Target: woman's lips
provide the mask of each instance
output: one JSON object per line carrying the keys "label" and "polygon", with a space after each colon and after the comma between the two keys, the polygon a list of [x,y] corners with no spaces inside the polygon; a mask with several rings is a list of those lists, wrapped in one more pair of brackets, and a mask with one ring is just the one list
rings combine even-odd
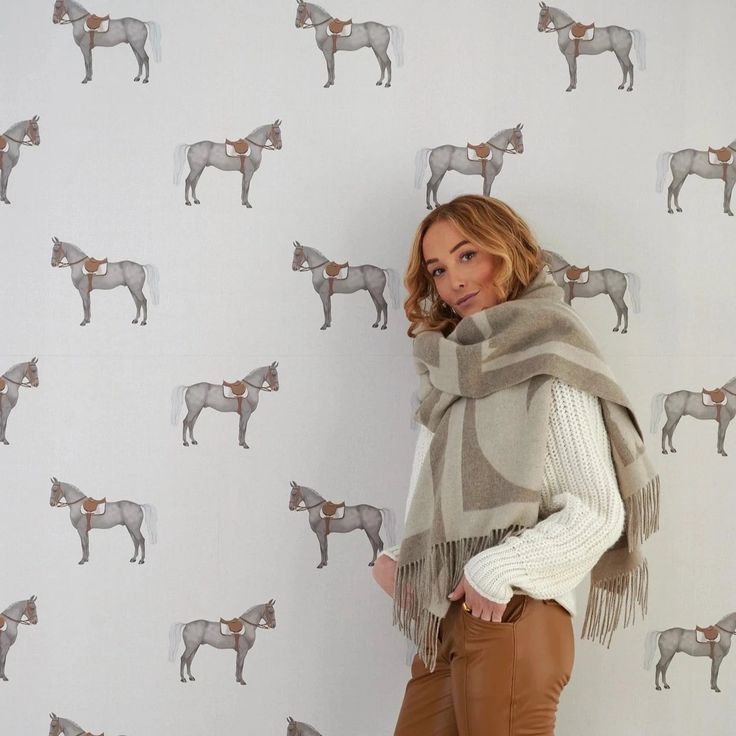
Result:
{"label": "woman's lips", "polygon": [[472,294],[465,297],[459,301],[458,302],[458,306],[463,305],[470,301],[478,292],[476,292]]}

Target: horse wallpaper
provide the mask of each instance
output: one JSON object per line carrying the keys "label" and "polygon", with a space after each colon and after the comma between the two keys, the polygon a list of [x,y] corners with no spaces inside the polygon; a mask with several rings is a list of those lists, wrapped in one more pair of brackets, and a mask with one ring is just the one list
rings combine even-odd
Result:
{"label": "horse wallpaper", "polygon": [[[557,712],[559,734],[675,736],[732,734],[736,667],[729,654],[736,627],[731,526],[734,515],[736,367],[728,325],[735,321],[736,223],[729,218],[736,171],[730,44],[736,6],[725,1],[578,0],[556,8],[543,2],[338,0],[209,0],[9,0],[3,4],[0,127],[0,555],[0,732],[57,736],[241,734],[390,736],[409,676],[406,641],[392,625],[391,602],[370,575],[379,552],[401,539],[416,431],[412,416],[415,382],[402,282],[414,229],[427,211],[463,192],[499,196],[529,221],[545,251],[546,267],[588,325],[643,420],[664,488],[661,529],[648,551],[650,583],[647,616],[618,630],[609,649],[579,637],[583,617],[574,618],[577,662]],[[587,599],[587,578],[575,592],[581,612]]]}

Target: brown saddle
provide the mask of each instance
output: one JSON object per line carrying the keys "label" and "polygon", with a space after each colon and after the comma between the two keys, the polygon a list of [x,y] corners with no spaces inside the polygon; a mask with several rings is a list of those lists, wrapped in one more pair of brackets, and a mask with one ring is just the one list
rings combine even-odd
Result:
{"label": "brown saddle", "polygon": [[244,626],[244,621],[238,617],[229,620],[220,618],[220,623],[227,625],[229,631],[234,635],[235,641],[235,647],[236,651],[239,651],[239,639],[242,633]]}
{"label": "brown saddle", "polygon": [[329,22],[328,27],[332,34],[332,48],[333,54],[336,53],[337,47],[337,36],[343,29],[347,25],[352,24],[352,18],[345,20],[341,20],[337,18],[334,18]]}
{"label": "brown saddle", "polygon": [[243,398],[247,391],[247,386],[244,380],[240,380],[231,383],[223,380],[222,385],[228,387],[235,396],[238,405],[237,406],[238,414],[241,415],[242,404]]}
{"label": "brown saddle", "polygon": [[89,29],[90,41],[90,51],[94,46],[94,36],[95,32],[101,25],[105,21],[109,20],[110,18],[109,14],[105,16],[98,16],[94,14],[87,15],[86,24]]}
{"label": "brown saddle", "polygon": [[249,150],[249,142],[244,138],[240,138],[234,141],[225,138],[226,145],[232,146],[234,151],[239,155],[240,163],[240,170],[242,174],[244,171],[244,165],[245,157]]}
{"label": "brown saddle", "polygon": [[709,655],[713,660],[714,656],[714,652],[715,642],[714,640],[718,638],[719,634],[717,627],[713,625],[703,628],[696,625],[695,628],[698,631],[702,632],[708,641],[710,651]]}
{"label": "brown saddle", "polygon": [[339,508],[344,508],[346,503],[342,502],[338,503],[329,501],[324,501],[321,507],[322,512],[325,516],[324,520],[326,528],[325,534],[328,535],[330,532],[330,525],[331,519]]}
{"label": "brown saddle", "polygon": [[595,24],[593,23],[587,25],[576,22],[571,26],[571,33],[574,38],[575,50],[575,57],[579,56],[579,45],[580,41],[588,29],[594,28]]}
{"label": "brown saddle", "polygon": [[569,295],[569,300],[571,301],[574,295],[574,287],[575,283],[584,272],[589,272],[590,268],[589,266],[583,267],[578,267],[574,265],[571,265],[567,268],[565,273],[568,279]]}
{"label": "brown saddle", "polygon": [[4,378],[0,377],[0,393],[3,392],[7,384]]}
{"label": "brown saddle", "polygon": [[0,629],[1,631],[4,627],[6,620],[1,614],[0,616]]}
{"label": "brown saddle", "polygon": [[718,388],[711,390],[702,389],[703,398],[707,394],[715,405],[716,411],[716,420],[720,423],[720,418],[721,408],[726,398],[726,391],[722,388]]}
{"label": "brown saddle", "polygon": [[93,289],[93,277],[101,264],[107,263],[109,259],[105,258],[100,260],[90,256],[85,259],[84,266],[87,272],[88,282],[88,293]]}
{"label": "brown saddle", "polygon": [[339,274],[341,269],[349,265],[349,262],[339,263],[334,261],[330,261],[325,265],[324,270],[328,277],[328,295],[331,296],[334,292],[334,278]]}
{"label": "brown saddle", "polygon": [[88,496],[83,500],[82,505],[83,510],[86,514],[87,518],[87,532],[89,532],[91,528],[91,519],[93,514],[99,505],[106,503],[106,498],[96,499]]}
{"label": "brown saddle", "polygon": [[734,150],[727,146],[716,149],[708,146],[708,153],[715,154],[722,167],[722,178],[725,182],[727,169],[731,161],[731,156]]}
{"label": "brown saddle", "polygon": [[489,144],[485,142],[475,145],[468,142],[467,147],[475,151],[476,155],[481,159],[481,172],[483,177],[485,177],[487,162],[487,158],[491,152],[491,148]]}

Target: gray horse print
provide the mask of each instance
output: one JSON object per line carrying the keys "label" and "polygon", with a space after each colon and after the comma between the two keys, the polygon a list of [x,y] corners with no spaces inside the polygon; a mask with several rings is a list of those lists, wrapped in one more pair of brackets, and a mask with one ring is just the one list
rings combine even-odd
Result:
{"label": "gray horse print", "polygon": [[393,309],[399,307],[399,275],[396,269],[380,267],[368,264],[358,265],[351,265],[347,262],[339,263],[329,260],[318,249],[301,245],[298,241],[293,241],[294,251],[292,261],[292,270],[296,272],[311,272],[313,289],[321,298],[323,310],[323,323],[320,329],[324,330],[332,326],[331,309],[331,301],[333,294],[343,294],[354,293],[360,290],[367,290],[376,309],[376,318],[371,327],[378,327],[383,314],[383,323],[379,329],[383,330],[387,329],[387,302],[383,295],[388,279]]}
{"label": "gray horse print", "polygon": [[294,720],[291,716],[287,716],[287,736],[321,736],[321,733],[313,726],[305,722]]}
{"label": "gray horse print", "polygon": [[395,53],[398,66],[403,66],[403,32],[400,26],[394,25],[389,26],[376,22],[352,22],[352,18],[345,20],[337,19],[319,5],[297,0],[297,7],[295,25],[297,29],[315,29],[315,38],[318,49],[323,53],[327,68],[327,80],[323,87],[328,88],[335,84],[335,55],[338,50],[353,51],[365,47],[370,47],[375,55],[380,67],[380,79],[374,84],[390,88],[392,79],[392,63],[388,53],[389,43]]}
{"label": "gray horse print", "polygon": [[211,166],[224,171],[238,171],[241,175],[241,204],[251,209],[249,195],[250,183],[255,172],[261,166],[262,150],[280,150],[282,146],[280,119],[276,119],[273,123],[260,126],[251,131],[246,137],[235,140],[226,139],[222,144],[207,140],[191,144],[179,144],[174,151],[174,184],[179,185],[183,171],[185,158],[191,168],[185,180],[185,204],[191,207],[190,190],[195,204],[201,204],[195,190],[204,167]]}
{"label": "gray horse print", "polygon": [[[63,718],[52,712],[50,714],[49,736],[96,736],[91,731],[84,729],[75,722],[70,719]],[[97,736],[105,736],[103,731]]]}
{"label": "gray horse print", "polygon": [[732,612],[724,616],[713,625],[692,629],[674,627],[660,631],[654,630],[648,632],[645,641],[645,669],[650,669],[656,646],[661,654],[655,669],[655,689],[661,691],[660,678],[664,689],[671,689],[666,679],[667,670],[676,653],[682,652],[693,657],[711,657],[710,678],[710,689],[721,693],[717,680],[721,663],[730,650],[732,637],[736,632],[736,612]]}
{"label": "gray horse print", "polygon": [[185,648],[180,660],[180,681],[186,684],[185,665],[189,682],[196,680],[191,671],[192,661],[200,645],[207,644],[218,649],[236,650],[235,679],[240,685],[246,685],[243,675],[243,667],[245,656],[254,645],[257,628],[276,629],[276,620],[274,606],[276,600],[272,598],[268,602],[252,606],[241,615],[231,619],[220,618],[219,622],[200,619],[184,623],[178,622],[171,625],[170,634],[169,661],[174,662],[181,634]]}
{"label": "gray horse print", "polygon": [[723,456],[727,456],[724,446],[726,431],[736,412],[736,375],[721,386],[710,390],[703,387],[701,391],[678,390],[668,393],[661,392],[654,395],[651,404],[650,432],[655,433],[663,411],[666,413],[666,421],[661,430],[661,451],[665,456],[668,452],[665,446],[665,440],[669,445],[669,452],[677,453],[672,442],[674,431],[682,416],[689,415],[699,420],[716,420],[718,425],[717,440],[717,453]]}
{"label": "gray horse print", "polygon": [[127,286],[135,305],[137,312],[131,323],[146,326],[148,301],[142,290],[148,276],[154,306],[159,303],[159,271],[153,264],[141,264],[128,260],[116,262],[87,256],[78,246],[68,242],[64,242],[53,236],[51,266],[55,268],[70,268],[72,284],[78,291],[83,305],[83,319],[79,326],[84,326],[91,322],[91,293],[93,289],[108,290],[121,286]]}
{"label": "gray horse print", "polygon": [[9,679],[6,674],[5,669],[7,657],[10,648],[16,642],[19,625],[36,625],[38,622],[36,602],[36,595],[32,595],[29,599],[15,602],[0,612],[0,680],[7,682]]}
{"label": "gray horse print", "polygon": [[105,498],[96,499],[86,495],[76,486],[67,482],[61,482],[57,477],[51,477],[52,483],[49,502],[52,508],[69,507],[71,525],[78,531],[82,549],[82,557],[77,564],[82,565],[89,561],[89,532],[93,529],[109,529],[119,525],[126,527],[134,546],[134,555],[128,560],[132,563],[145,564],[146,542],[141,529],[145,517],[147,531],[152,543],[157,543],[157,510],[152,504],[141,504],[127,500],[109,501]]}
{"label": "gray horse print", "polygon": [[188,410],[182,422],[182,434],[183,446],[188,447],[187,430],[193,446],[198,444],[193,435],[194,424],[203,408],[208,407],[221,412],[236,412],[239,416],[238,443],[245,449],[250,449],[245,440],[245,434],[249,418],[258,407],[260,391],[279,391],[278,372],[278,360],[267,366],[261,366],[253,370],[242,379],[233,382],[223,381],[219,384],[200,382],[190,385],[178,385],[174,387],[171,397],[171,423],[176,426],[184,402]]}
{"label": "gray horse print", "polygon": [[706,179],[720,179],[724,181],[723,200],[723,212],[730,216],[734,214],[731,209],[731,197],[736,177],[736,160],[734,156],[736,149],[736,138],[727,145],[719,148],[708,147],[708,151],[689,148],[673,152],[668,150],[660,153],[657,159],[657,170],[656,191],[662,193],[666,172],[669,165],[672,176],[667,192],[667,212],[673,215],[672,202],[673,196],[676,212],[682,212],[679,202],[679,194],[685,180],[690,173]]}
{"label": "gray horse print", "polygon": [[145,49],[145,43],[150,31],[154,60],[161,62],[161,33],[159,24],[154,21],[143,21],[130,17],[111,19],[109,15],[99,16],[90,13],[79,3],[74,0],[55,0],[52,20],[54,24],[72,24],[73,37],[83,56],[85,68],[84,84],[92,80],[92,49],[96,47],[110,47],[123,43],[129,43],[138,64],[138,72],[133,81],[140,81],[145,66],[144,84],[149,82],[149,56]]}
{"label": "gray horse print", "polygon": [[308,511],[309,524],[318,539],[321,556],[317,569],[325,567],[328,561],[327,538],[330,532],[347,533],[357,529],[364,529],[372,548],[372,557],[367,566],[373,566],[378,555],[383,550],[384,544],[379,533],[385,518],[387,522],[387,532],[389,547],[395,543],[396,531],[395,513],[388,507],[378,507],[368,504],[346,505],[343,501],[338,503],[326,500],[312,488],[300,485],[292,480],[288,507],[290,511]]}
{"label": "gray horse print", "polygon": [[426,207],[431,210],[430,193],[433,197],[435,207],[439,206],[437,192],[442,179],[450,169],[465,175],[480,175],[483,180],[482,192],[484,196],[489,196],[493,182],[502,169],[504,154],[521,154],[524,150],[523,136],[522,132],[523,124],[519,123],[514,127],[498,131],[487,140],[477,144],[468,143],[464,146],[446,144],[431,148],[420,148],[415,155],[415,188],[419,189],[428,163],[431,174],[426,186]]}
{"label": "gray horse print", "polygon": [[[624,298],[627,289],[630,285],[634,312],[640,313],[640,278],[635,272],[622,272],[614,268],[593,269],[572,265],[554,251],[543,250],[548,269],[556,283],[563,289],[565,302],[570,305],[573,298],[589,298],[602,294],[608,295],[615,309],[617,320],[612,332],[628,333],[628,306]],[[624,324],[620,330],[622,320]]]}
{"label": "gray horse print", "polygon": [[630,58],[632,42],[635,50],[640,71],[645,69],[645,36],[641,30],[612,25],[596,27],[594,23],[586,24],[575,22],[565,11],[540,2],[537,30],[545,33],[556,32],[559,49],[568,64],[569,78],[568,92],[577,88],[577,55],[595,55],[611,50],[615,55],[621,67],[623,79],[617,89],[624,90],[628,76],[629,82],[626,91],[632,91],[634,80],[634,66]]}
{"label": "gray horse print", "polygon": [[33,357],[30,361],[13,365],[0,375],[0,441],[5,445],[10,444],[6,436],[7,423],[10,413],[19,400],[19,387],[38,387],[39,383],[37,365],[38,357]]}
{"label": "gray horse print", "polygon": [[20,155],[20,147],[24,145],[40,146],[40,136],[38,122],[40,116],[34,115],[32,119],[19,121],[8,128],[0,137],[0,200],[6,204],[11,203],[7,196],[7,185],[10,174],[18,162]]}

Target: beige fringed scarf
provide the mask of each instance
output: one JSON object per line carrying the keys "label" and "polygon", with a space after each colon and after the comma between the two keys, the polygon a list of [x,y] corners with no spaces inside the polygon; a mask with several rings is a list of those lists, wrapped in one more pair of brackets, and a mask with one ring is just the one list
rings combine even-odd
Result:
{"label": "beige fringed scarf", "polygon": [[417,419],[434,433],[417,478],[398,558],[392,621],[413,641],[429,670],[435,669],[438,626],[451,604],[447,597],[460,581],[468,558],[537,523],[542,483],[552,376],[599,396],[612,450],[612,457],[627,515],[621,538],[604,553],[593,568],[582,637],[609,643],[625,607],[624,627],[634,621],[637,602],[646,615],[649,570],[639,545],[659,528],[659,479],[645,451],[643,436],[628,399],[614,377],[587,327],[563,298],[563,291],[544,268],[517,298],[464,317],[446,338],[438,331],[423,331],[414,338],[413,355],[419,378]]}

